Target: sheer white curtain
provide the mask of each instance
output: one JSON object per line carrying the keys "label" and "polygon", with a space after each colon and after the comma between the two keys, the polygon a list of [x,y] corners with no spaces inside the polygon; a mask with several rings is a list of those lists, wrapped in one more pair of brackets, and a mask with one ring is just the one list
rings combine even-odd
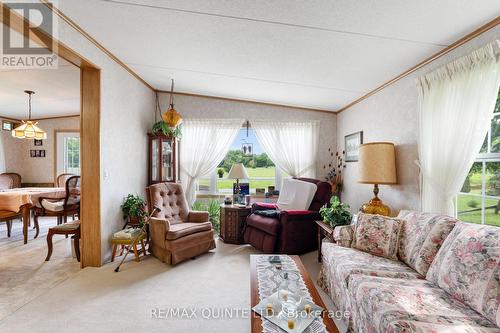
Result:
{"label": "sheer white curtain", "polygon": [[316,175],[316,168],[317,148],[319,136],[319,121],[290,122],[261,120],[250,120],[251,124],[255,131],[257,138],[265,151],[276,165],[292,177],[309,177],[314,178]]}
{"label": "sheer white curtain", "polygon": [[499,40],[471,53],[418,79],[417,83],[419,94],[419,135],[418,139],[419,155],[419,164],[421,172],[421,202],[423,211],[438,212],[454,216],[454,198],[460,190],[487,133],[493,113],[500,82],[500,69],[498,55]]}
{"label": "sheer white curtain", "polygon": [[182,137],[180,151],[180,168],[181,182],[185,190],[187,199],[190,205],[194,203],[196,196],[196,190],[195,186],[198,178],[205,175],[216,168],[226,155],[245,119],[184,119],[182,127]]}

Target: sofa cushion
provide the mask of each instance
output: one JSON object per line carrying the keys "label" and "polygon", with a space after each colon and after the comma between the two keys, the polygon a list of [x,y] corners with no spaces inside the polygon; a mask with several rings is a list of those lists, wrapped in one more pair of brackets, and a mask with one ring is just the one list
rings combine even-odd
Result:
{"label": "sofa cushion", "polygon": [[484,317],[459,301],[450,297],[446,292],[426,280],[407,280],[379,277],[372,277],[360,275],[353,275],[349,282],[349,292],[352,302],[352,320],[354,332],[444,332],[498,332],[498,328]]}
{"label": "sofa cushion", "polygon": [[353,275],[360,274],[370,276],[385,276],[404,279],[423,279],[424,277],[413,270],[411,268],[400,262],[372,255],[355,249],[343,247],[323,240],[322,249],[322,259],[323,264],[320,279],[320,286],[329,294],[336,305],[342,311],[349,311],[350,307],[347,291],[349,278]]}
{"label": "sofa cushion", "polygon": [[247,221],[247,226],[251,226],[273,236],[277,236],[279,231],[279,223],[278,219],[261,216],[256,214],[253,214],[247,218],[246,223]]}
{"label": "sofa cushion", "polygon": [[166,234],[166,240],[173,240],[192,234],[204,231],[212,230],[212,226],[210,222],[201,222],[197,223],[187,222],[182,223],[172,224]]}
{"label": "sofa cushion", "polygon": [[454,218],[444,215],[403,210],[397,217],[404,220],[401,231],[398,253],[398,258],[423,275],[425,276],[430,266],[442,244],[453,228],[457,220]]}
{"label": "sofa cushion", "polygon": [[500,228],[493,226],[478,225],[461,222],[457,222],[453,230],[445,241],[428,271],[426,279],[436,284],[455,298],[463,302],[495,323],[500,326],[500,289],[499,285],[500,271]]}
{"label": "sofa cushion", "polygon": [[401,228],[403,221],[398,219],[377,215],[359,213],[358,220],[355,228],[353,248],[386,258],[396,260],[397,256],[398,245]]}
{"label": "sofa cushion", "polygon": [[282,210],[307,210],[311,204],[317,190],[317,185],[313,183],[305,181],[294,179],[284,179],[282,188],[277,202],[277,206]]}

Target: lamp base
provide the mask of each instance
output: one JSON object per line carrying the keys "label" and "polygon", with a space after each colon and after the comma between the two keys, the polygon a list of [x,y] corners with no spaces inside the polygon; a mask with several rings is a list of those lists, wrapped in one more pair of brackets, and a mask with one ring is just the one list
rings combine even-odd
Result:
{"label": "lamp base", "polygon": [[360,209],[361,213],[372,214],[376,214],[385,216],[389,216],[391,212],[391,211],[390,207],[384,204],[378,197],[378,186],[376,183],[374,186],[374,191],[375,197],[371,199],[368,203],[363,204]]}

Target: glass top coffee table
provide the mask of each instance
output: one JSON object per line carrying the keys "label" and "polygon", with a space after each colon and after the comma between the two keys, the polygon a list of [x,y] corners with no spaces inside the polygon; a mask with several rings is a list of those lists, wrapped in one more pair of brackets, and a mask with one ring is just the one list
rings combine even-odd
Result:
{"label": "glass top coffee table", "polygon": [[[261,300],[259,294],[259,282],[257,274],[257,270],[258,260],[262,260],[261,257],[269,257],[269,255],[250,255],[250,271],[251,303],[251,307],[256,306]],[[288,255],[295,263],[300,274],[301,275],[314,303],[322,308],[326,309],[326,307],[313,283],[301,261],[299,256],[293,255]],[[251,333],[259,333],[263,332],[262,319],[259,314],[252,311],[251,320]],[[323,322],[328,332],[335,333],[339,333],[339,331],[332,319],[328,317],[327,313],[323,311],[322,319],[323,317]]]}

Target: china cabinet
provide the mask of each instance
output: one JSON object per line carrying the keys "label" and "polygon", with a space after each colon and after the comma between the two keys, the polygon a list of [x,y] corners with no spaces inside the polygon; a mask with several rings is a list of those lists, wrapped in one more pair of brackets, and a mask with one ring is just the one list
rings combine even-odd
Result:
{"label": "china cabinet", "polygon": [[156,135],[149,133],[148,136],[149,156],[148,167],[148,183],[149,185],[162,182],[177,182],[179,173],[178,172],[178,159],[179,153],[178,140],[173,137],[162,135]]}

